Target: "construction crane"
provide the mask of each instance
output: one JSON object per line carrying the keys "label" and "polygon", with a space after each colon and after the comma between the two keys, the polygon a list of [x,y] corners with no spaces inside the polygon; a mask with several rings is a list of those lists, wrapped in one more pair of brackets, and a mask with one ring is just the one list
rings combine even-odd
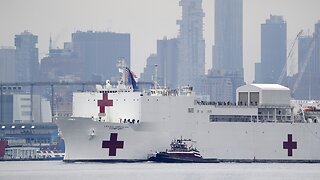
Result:
{"label": "construction crane", "polygon": [[303,31],[302,29],[297,35],[294,40],[291,46],[290,50],[286,59],[285,65],[284,66],[278,79],[277,84],[281,84],[283,80],[285,75],[286,75],[287,69],[287,65],[289,61],[290,60],[291,60],[294,53],[295,47],[295,45],[301,35],[302,35]]}
{"label": "construction crane", "polygon": [[302,76],[303,75],[310,60],[313,52],[314,52],[316,39],[318,37],[317,33],[314,33],[314,35],[310,43],[310,45],[308,51],[304,60],[303,63],[301,70],[298,74],[298,76],[293,86],[292,91],[293,96],[298,87],[300,83]]}

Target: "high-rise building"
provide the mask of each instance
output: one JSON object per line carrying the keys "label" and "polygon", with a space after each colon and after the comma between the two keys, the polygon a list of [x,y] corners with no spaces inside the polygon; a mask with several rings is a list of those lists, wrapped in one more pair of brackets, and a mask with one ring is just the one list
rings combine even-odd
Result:
{"label": "high-rise building", "polygon": [[82,70],[81,71],[82,66],[81,62],[78,56],[75,54],[70,46],[71,43],[64,43],[64,48],[62,49],[49,49],[49,55],[41,59],[40,72],[41,75],[40,78],[41,81],[79,81],[81,80]]}
{"label": "high-rise building", "polygon": [[210,101],[221,102],[234,102],[233,94],[233,85],[232,78],[229,77],[219,71],[214,70],[210,70],[208,74],[201,79],[202,83],[201,84],[201,94],[204,95],[208,95],[210,100]]}
{"label": "high-rise building", "polygon": [[16,57],[16,81],[23,82],[27,82],[36,81],[38,77],[39,68],[38,51],[38,47],[37,49],[36,45],[38,42],[38,37],[27,31],[25,31],[19,35],[15,35]]}
{"label": "high-rise building", "polygon": [[128,67],[130,67],[130,34],[126,34],[109,32],[92,32],[94,31],[82,32],[78,31],[78,32],[72,34],[72,42],[74,51],[79,57],[83,63],[82,72],[82,76],[83,80],[90,80],[94,77],[100,76],[101,80],[111,79],[111,81],[113,77],[118,77],[118,70],[115,66],[120,58],[124,58]]}
{"label": "high-rise building", "polygon": [[260,63],[255,63],[255,78],[254,83],[258,82],[262,82],[262,75],[261,71],[262,67],[261,68],[261,63],[259,62]]}
{"label": "high-rise building", "polygon": [[0,83],[3,82],[3,83],[8,82],[14,82],[16,81],[15,76],[15,50],[12,46],[12,48],[0,48]]}
{"label": "high-rise building", "polygon": [[152,54],[147,58],[147,62],[145,67],[143,71],[143,73],[141,73],[139,81],[146,82],[153,82],[154,79],[153,78],[155,71],[154,73],[155,69],[155,65],[158,65],[159,64],[159,60],[158,59],[157,54]]}
{"label": "high-rise building", "polygon": [[141,76],[140,81],[148,82],[152,82],[155,80],[151,78],[155,75],[155,65],[157,65],[157,81],[160,86],[165,86],[171,88],[175,88],[178,86],[177,84],[178,56],[178,43],[176,38],[172,39],[168,39],[165,37],[164,39],[160,40],[157,41],[157,54],[151,54],[147,60],[146,68],[145,66],[143,73],[141,73]]}
{"label": "high-rise building", "polygon": [[[224,93],[229,93],[221,96],[225,98],[217,97],[217,93],[209,93],[212,100],[219,99],[222,101],[229,101],[234,102],[236,97],[235,96],[237,88],[244,84],[243,61],[243,4],[242,0],[215,0],[215,16],[214,20],[215,28],[215,43],[213,47],[213,67],[210,75],[207,76],[208,80],[216,82],[211,85],[217,85],[218,82],[221,89],[228,90],[231,86],[232,91],[227,91]],[[218,89],[213,87],[210,89]]]}
{"label": "high-rise building", "polygon": [[227,73],[237,74],[243,77],[243,4],[242,0],[215,0],[215,18],[214,16],[215,31],[214,35],[215,39],[215,43],[213,49],[213,69],[223,71]]}
{"label": "high-rise building", "polygon": [[317,73],[319,76],[320,74],[320,19],[315,25],[315,30],[314,34],[315,42],[315,55],[314,53],[315,57],[315,65],[314,63],[315,73]]}
{"label": "high-rise building", "polygon": [[180,33],[178,37],[178,53],[179,51],[178,60],[178,85],[181,86],[188,85],[195,86],[196,90],[197,79],[205,74],[205,42],[203,36],[203,21],[204,13],[202,7],[202,0],[180,0],[179,4],[182,8],[182,19],[177,21],[177,24],[180,25]]}
{"label": "high-rise building", "polygon": [[159,73],[159,77],[161,81],[161,85],[163,85],[172,88],[176,88],[178,85],[177,86],[178,57],[178,46],[177,39],[169,39],[165,38],[162,40],[158,40],[157,43],[157,55],[159,63],[158,65]]}
{"label": "high-rise building", "polygon": [[[286,68],[287,40],[287,25],[282,16],[277,16],[271,15],[270,18],[266,20],[266,23],[261,25],[261,68],[260,74],[261,72],[261,82],[257,83],[277,83],[281,75],[282,69]],[[255,73],[259,73],[258,71]]]}

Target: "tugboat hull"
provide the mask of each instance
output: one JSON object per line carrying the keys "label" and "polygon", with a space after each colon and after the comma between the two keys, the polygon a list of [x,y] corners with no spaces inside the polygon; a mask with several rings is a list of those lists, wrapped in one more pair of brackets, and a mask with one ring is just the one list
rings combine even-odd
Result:
{"label": "tugboat hull", "polygon": [[166,152],[159,152],[161,153],[157,153],[156,155],[152,160],[156,162],[173,163],[217,163],[220,161],[217,159],[204,159],[201,157],[194,156],[193,154],[188,155],[184,154],[180,154],[174,153],[176,154],[170,154]]}

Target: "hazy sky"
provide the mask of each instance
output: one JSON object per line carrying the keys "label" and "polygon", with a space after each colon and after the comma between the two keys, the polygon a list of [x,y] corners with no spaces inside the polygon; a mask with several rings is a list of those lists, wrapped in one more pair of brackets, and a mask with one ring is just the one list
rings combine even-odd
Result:
{"label": "hazy sky", "polygon": [[[176,24],[176,20],[181,18],[181,7],[179,7],[179,0],[0,0],[0,46],[14,46],[14,34],[20,34],[22,31],[27,30],[38,36],[39,41],[38,45],[39,49],[40,57],[46,56],[48,50],[50,33],[55,46],[62,47],[63,42],[67,41],[71,41],[71,33],[79,30],[84,31],[91,30],[131,33],[131,51],[132,69],[137,75],[141,73],[149,55],[156,52],[156,40],[161,39],[165,36],[172,38],[177,36],[179,27]],[[312,32],[314,31],[314,25],[320,18],[320,0],[244,0],[243,19],[244,35],[243,42],[245,78],[246,82],[251,82],[254,77],[254,62],[260,61],[260,26],[271,14],[276,15],[282,15],[287,22],[288,30],[288,45],[292,42],[298,32],[302,29]],[[214,24],[213,20],[214,12],[214,0],[203,0],[203,8],[205,12],[204,24],[206,47],[206,68],[209,69],[212,65],[212,53],[211,51],[214,40]],[[289,66],[289,70],[293,70],[294,66]]]}

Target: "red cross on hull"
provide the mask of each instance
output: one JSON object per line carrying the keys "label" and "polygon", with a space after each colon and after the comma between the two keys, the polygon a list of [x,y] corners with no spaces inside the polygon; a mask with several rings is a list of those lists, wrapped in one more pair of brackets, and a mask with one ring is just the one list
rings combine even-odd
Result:
{"label": "red cross on hull", "polygon": [[287,142],[283,142],[283,149],[287,149],[288,151],[288,156],[293,156],[293,149],[297,149],[297,142],[292,140],[292,134],[288,134],[288,140]]}
{"label": "red cross on hull", "polygon": [[111,133],[110,136],[110,141],[103,141],[102,144],[102,148],[109,148],[109,156],[116,156],[116,150],[119,149],[123,149],[124,147],[124,141],[118,141],[117,138],[118,134],[116,133]]}

